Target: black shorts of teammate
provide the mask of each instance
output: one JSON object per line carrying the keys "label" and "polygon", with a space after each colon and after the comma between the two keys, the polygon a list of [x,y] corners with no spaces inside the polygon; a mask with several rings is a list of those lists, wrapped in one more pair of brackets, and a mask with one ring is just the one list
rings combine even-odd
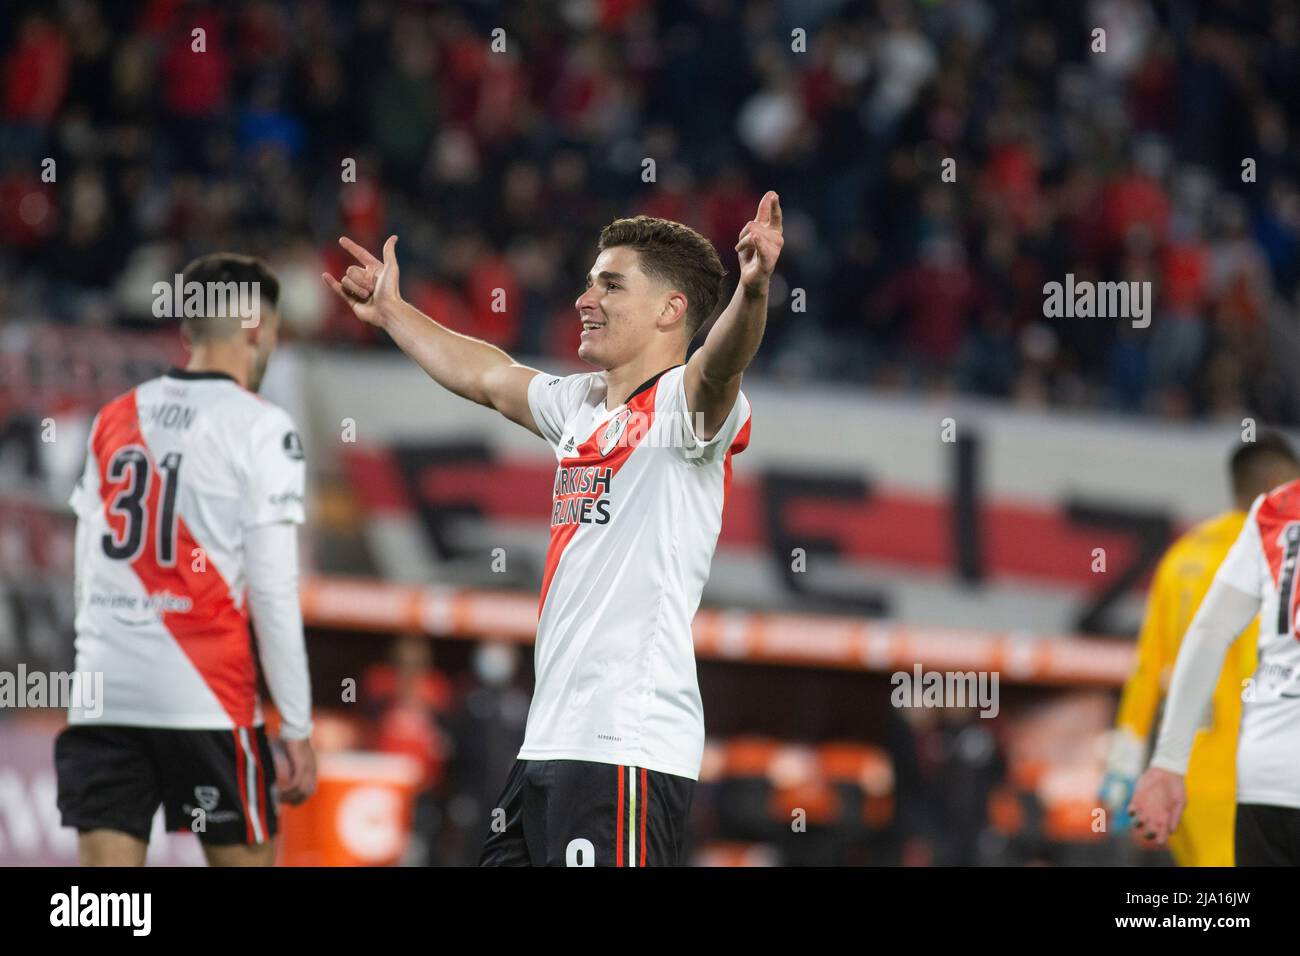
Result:
{"label": "black shorts of teammate", "polygon": [[478,865],[483,866],[673,866],[685,864],[687,824],[695,782],[688,778],[636,767],[575,760],[516,760],[495,808],[491,810],[489,831]]}
{"label": "black shorts of teammate", "polygon": [[1238,804],[1236,809],[1235,830],[1235,865],[1239,867],[1260,866],[1300,866],[1300,809],[1268,805],[1250,804]]}
{"label": "black shorts of teammate", "polygon": [[67,727],[55,741],[58,804],[63,825],[83,831],[105,829],[124,832],[148,843],[152,820],[160,803],[164,808],[166,829],[194,831],[202,843],[214,845],[257,844],[269,841],[277,831],[277,811],[274,796],[274,761],[264,729],[186,730],[80,724]]}

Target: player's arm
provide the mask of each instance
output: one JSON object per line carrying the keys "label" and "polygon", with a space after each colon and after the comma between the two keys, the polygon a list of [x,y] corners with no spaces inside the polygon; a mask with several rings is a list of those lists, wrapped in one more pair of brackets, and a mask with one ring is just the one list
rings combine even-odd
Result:
{"label": "player's arm", "polygon": [[1261,602],[1259,596],[1242,591],[1220,575],[1215,580],[1192,621],[1178,654],[1152,765],[1180,774],[1185,773],[1199,723],[1221,674],[1226,653],[1236,638],[1254,619]]}
{"label": "player's arm", "polygon": [[247,529],[245,541],[249,609],[256,629],[259,656],[270,693],[281,718],[280,734],[289,760],[288,776],[278,782],[281,799],[290,804],[302,803],[315,789],[316,780],[315,760],[310,743],[312,727],[310,683],[299,594],[298,575],[297,530],[294,524],[284,520]]}
{"label": "player's arm", "polygon": [[285,521],[249,528],[245,538],[249,610],[256,629],[259,657],[270,693],[281,718],[280,733],[288,768],[277,768],[277,787],[280,799],[292,805],[305,801],[316,789],[316,764],[311,742],[311,694],[298,584],[297,526]]}
{"label": "player's arm", "polygon": [[248,608],[255,628],[258,654],[270,693],[281,719],[280,736],[288,761],[288,771],[276,768],[279,796],[289,804],[304,801],[316,788],[316,766],[310,740],[312,729],[310,679],[299,593],[297,526],[304,522],[305,463],[301,442],[291,417],[277,408],[261,414],[248,428],[247,444],[241,465],[245,482],[241,520],[243,535]]}
{"label": "player's arm", "polygon": [[249,610],[256,629],[259,655],[270,692],[281,718],[280,736],[287,741],[309,739],[312,730],[310,683],[299,594],[297,527],[289,522],[276,522],[247,529],[245,539]]}
{"label": "player's arm", "polygon": [[742,375],[759,348],[766,325],[769,282],[782,248],[782,214],[777,193],[770,191],[761,200],[756,219],[745,225],[735,248],[739,256],[740,280],[731,301],[715,322],[704,342],[687,363],[682,380],[689,414],[703,426],[696,428],[697,436],[704,441],[711,439],[723,425],[735,404],[740,388]]}
{"label": "player's arm", "polygon": [[1115,832],[1125,830],[1129,822],[1126,811],[1145,761],[1147,741],[1162,692],[1161,682],[1173,655],[1172,630],[1179,625],[1175,620],[1178,590],[1180,586],[1175,566],[1167,555],[1157,568],[1136,648],[1136,665],[1123,690],[1107,757],[1106,771],[1101,790],[1101,799],[1113,815]]}
{"label": "player's arm", "polygon": [[1129,811],[1139,830],[1162,845],[1176,828],[1186,801],[1184,779],[1200,717],[1211,698],[1221,672],[1226,653],[1235,639],[1253,621],[1261,602],[1259,596],[1242,590],[1226,579],[1222,568],[1194,617],[1179,650],[1155,752],[1151,764],[1138,783]]}
{"label": "player's arm", "polygon": [[402,299],[399,288],[399,272],[395,254],[397,236],[390,236],[384,245],[382,261],[348,238],[340,238],[340,243],[358,262],[348,268],[341,281],[325,273],[322,278],[349,306],[359,319],[386,331],[397,345],[438,383],[458,396],[499,411],[502,415],[540,435],[528,402],[528,384],[540,372],[514,362],[506,352],[484,341],[449,330]]}

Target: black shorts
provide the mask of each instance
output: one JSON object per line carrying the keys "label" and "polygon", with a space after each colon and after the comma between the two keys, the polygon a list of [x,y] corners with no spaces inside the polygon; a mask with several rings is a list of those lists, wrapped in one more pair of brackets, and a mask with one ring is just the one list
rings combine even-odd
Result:
{"label": "black shorts", "polygon": [[1257,866],[1300,866],[1300,809],[1258,804],[1238,804],[1236,808],[1235,831],[1235,865],[1240,867]]}
{"label": "black shorts", "polygon": [[489,832],[480,859],[479,866],[672,866],[685,864],[687,824],[695,782],[689,778],[628,766],[573,760],[516,760],[497,804],[490,814]]}
{"label": "black shorts", "polygon": [[167,830],[192,830],[203,843],[215,845],[258,844],[269,841],[277,833],[277,812],[274,794],[274,761],[263,727],[223,730],[180,730],[125,726],[72,725],[59,734],[55,744],[58,803],[63,825],[81,830],[106,829],[123,832],[147,842],[157,807],[163,805]]}

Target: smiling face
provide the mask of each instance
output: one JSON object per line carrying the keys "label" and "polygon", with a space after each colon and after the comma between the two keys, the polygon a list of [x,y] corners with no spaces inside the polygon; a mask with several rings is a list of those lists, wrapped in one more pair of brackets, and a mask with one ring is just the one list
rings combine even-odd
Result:
{"label": "smiling face", "polygon": [[585,362],[604,369],[610,369],[627,363],[643,352],[659,334],[676,330],[680,335],[686,306],[686,297],[646,275],[639,266],[640,254],[628,246],[616,246],[601,251],[587,277],[587,287],[575,302],[583,328],[577,356]]}

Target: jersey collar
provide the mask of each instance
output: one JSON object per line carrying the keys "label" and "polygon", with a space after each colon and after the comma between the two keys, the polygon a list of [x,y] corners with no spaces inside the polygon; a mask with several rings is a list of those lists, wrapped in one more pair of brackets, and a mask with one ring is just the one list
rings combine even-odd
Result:
{"label": "jersey collar", "polygon": [[227,380],[238,384],[234,378],[227,373],[213,370],[192,371],[174,366],[165,373],[166,377],[185,380]]}
{"label": "jersey collar", "polygon": [[666,372],[685,363],[678,363],[657,373],[634,390],[628,397],[623,404],[626,405],[630,404],[635,397],[652,387]]}

